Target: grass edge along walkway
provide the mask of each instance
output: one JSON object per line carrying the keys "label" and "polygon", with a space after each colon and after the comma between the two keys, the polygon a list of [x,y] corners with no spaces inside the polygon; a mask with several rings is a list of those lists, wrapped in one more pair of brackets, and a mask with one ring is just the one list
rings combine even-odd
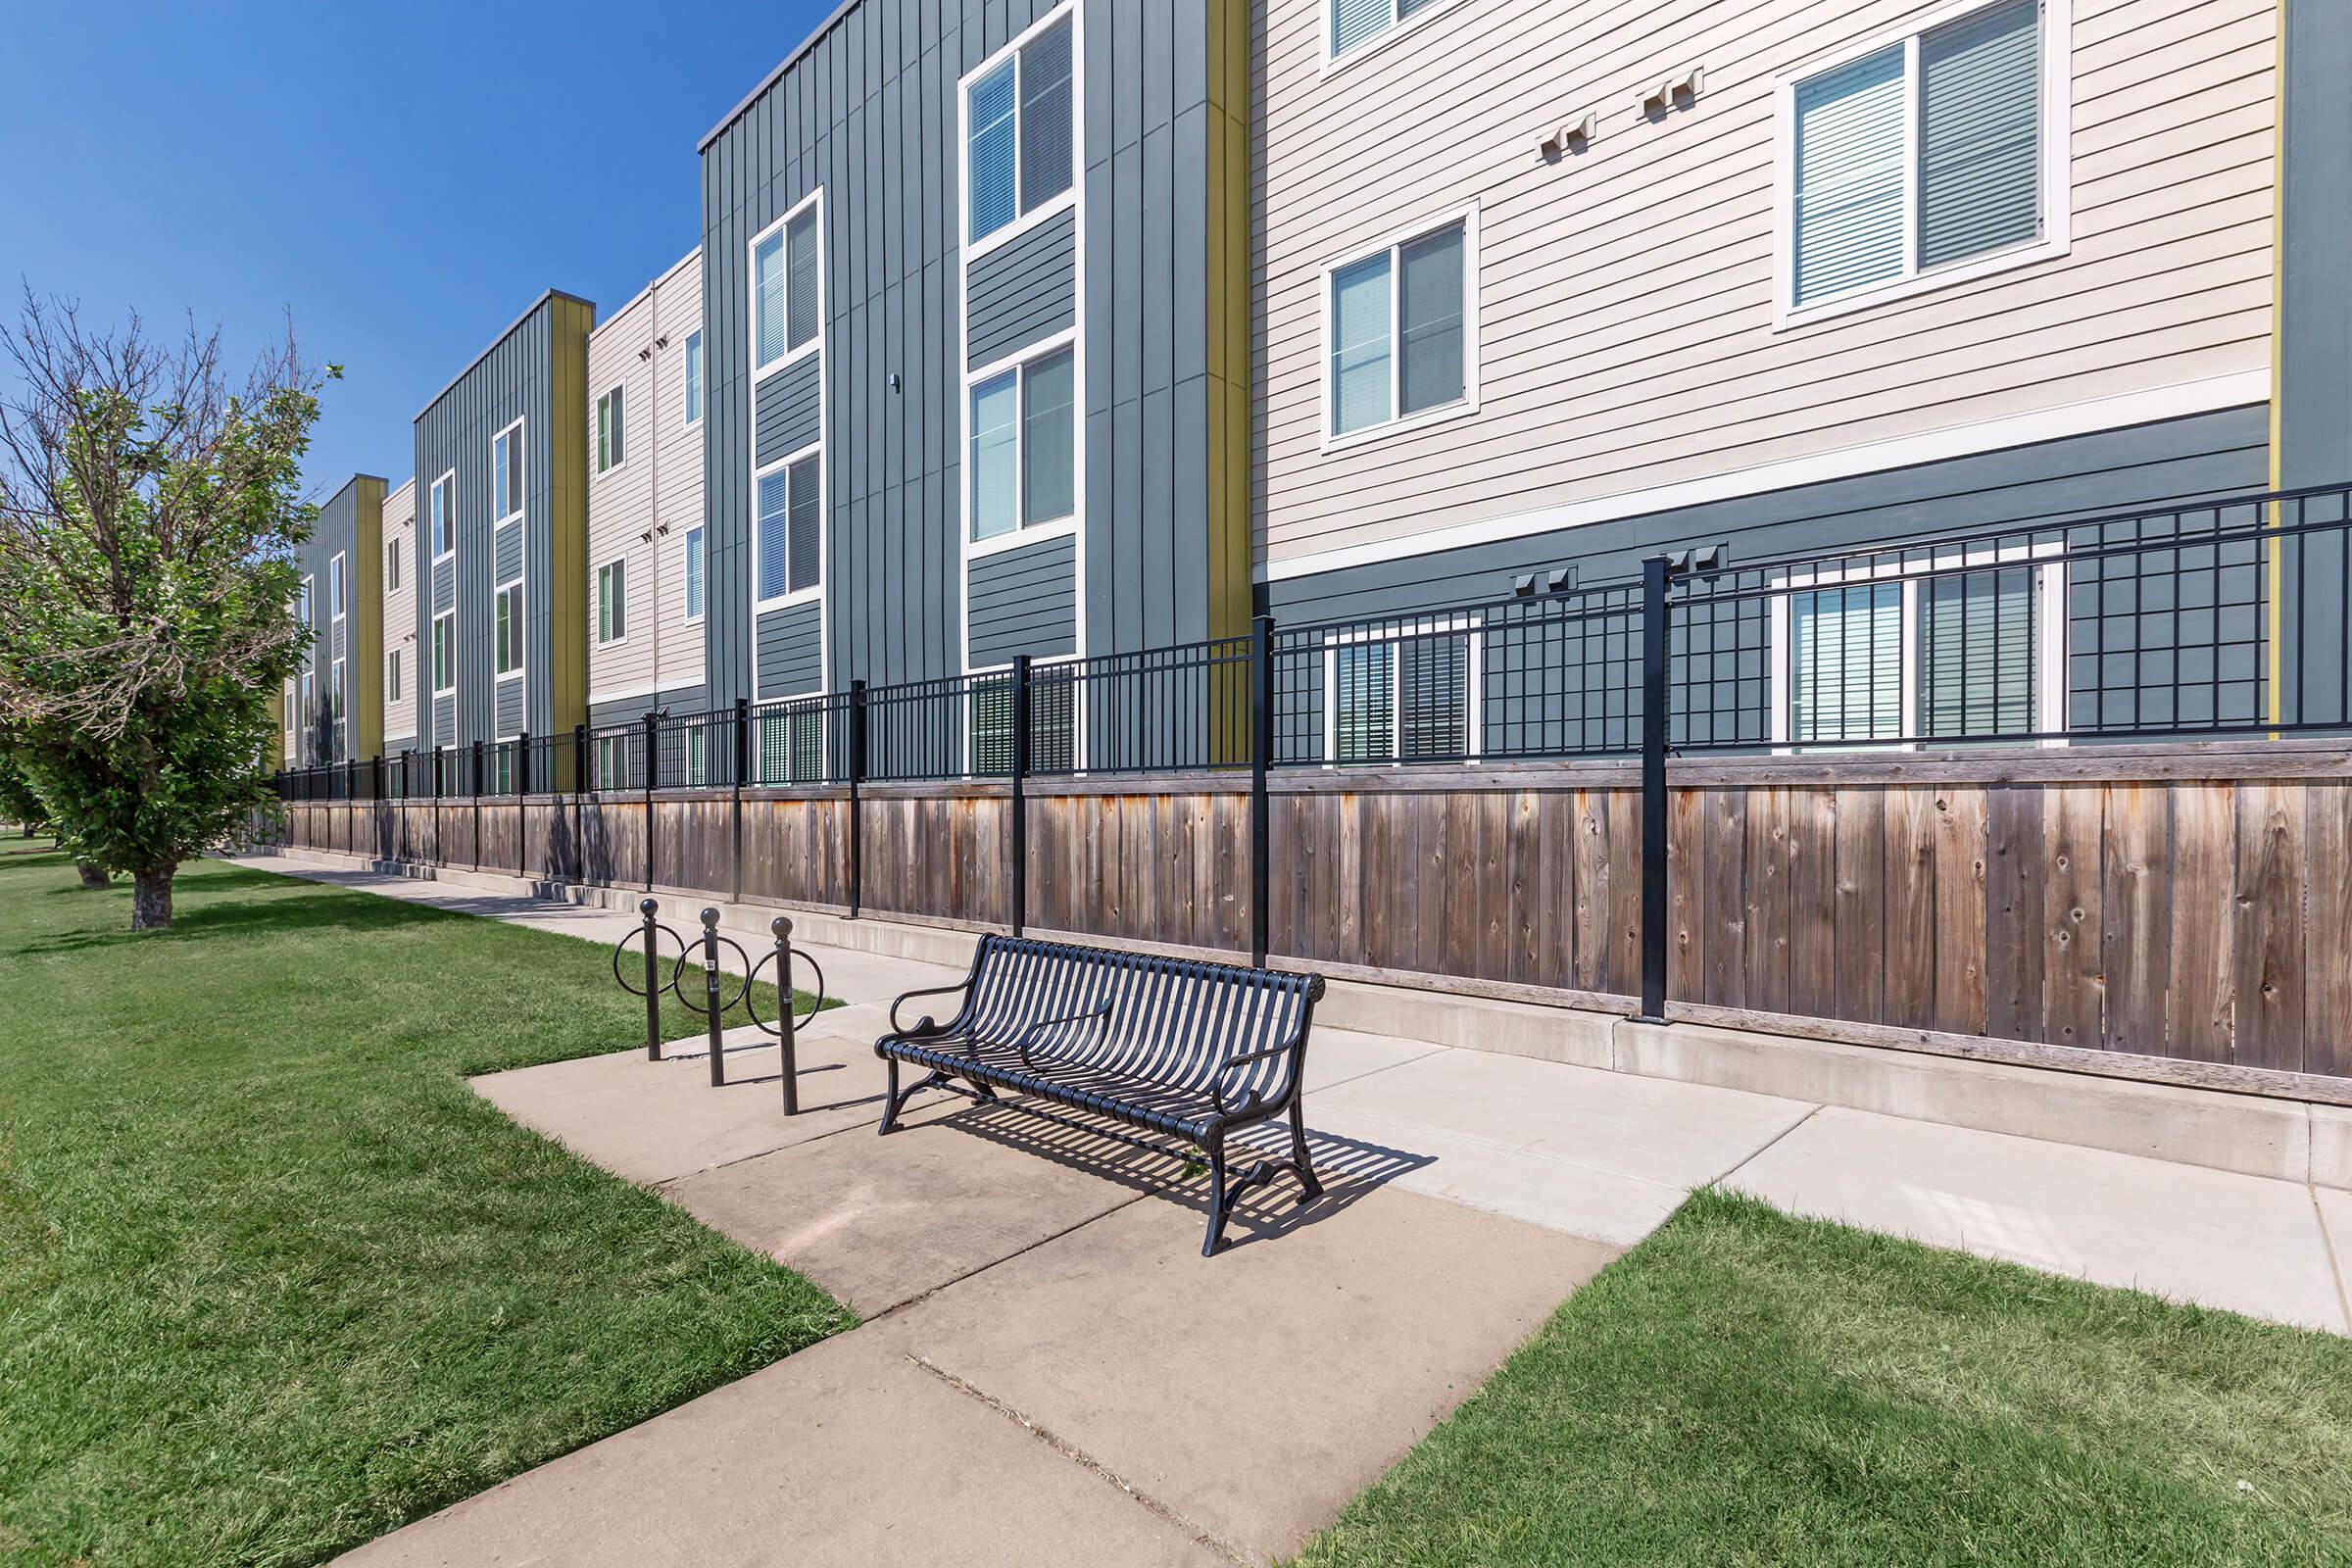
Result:
{"label": "grass edge along walkway", "polygon": [[[613,986],[604,948],[580,939],[211,861],[184,869],[172,931],[129,935],[124,892],[79,893],[68,859],[0,844],[0,1560],[14,1564],[311,1564],[759,1369],[856,1321],[808,1281],[509,1119],[469,1090],[468,1075],[641,1046],[644,1004]],[[700,1022],[672,1006],[672,1039]]]}
{"label": "grass edge along walkway", "polygon": [[1584,1287],[1474,1395],[1295,1558],[1295,1568],[1419,1565],[2086,1563],[2127,1565],[2352,1562],[2352,1342],[1784,1214],[1750,1198],[1702,1189],[1653,1236]]}

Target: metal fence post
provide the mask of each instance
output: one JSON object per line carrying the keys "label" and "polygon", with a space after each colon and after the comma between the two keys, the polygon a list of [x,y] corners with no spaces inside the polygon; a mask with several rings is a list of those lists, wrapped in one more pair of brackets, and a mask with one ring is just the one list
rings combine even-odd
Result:
{"label": "metal fence post", "polygon": [[648,710],[644,716],[644,794],[645,815],[643,839],[646,884],[649,891],[655,886],[655,808],[654,796],[658,771],[658,757],[660,710]]}
{"label": "metal fence post", "polygon": [[712,1087],[724,1086],[722,1005],[717,928],[720,912],[714,907],[706,906],[702,912],[708,1041],[710,1055],[710,1082]]}
{"label": "metal fence post", "polygon": [[574,767],[572,829],[569,847],[572,880],[585,884],[584,797],[590,786],[591,780],[586,724],[580,721],[572,727],[572,757]]}
{"label": "metal fence post", "polygon": [[484,742],[478,738],[471,744],[471,779],[470,811],[472,819],[472,831],[471,835],[473,869],[478,871],[481,863],[482,794],[484,778]]}
{"label": "metal fence post", "polygon": [[778,970],[780,1061],[783,1110],[789,1116],[798,1114],[796,1023],[791,961],[791,939],[792,923],[789,918],[778,916],[771,921],[771,930],[775,939]]}
{"label": "metal fence post", "polygon": [[1270,809],[1269,771],[1274,735],[1273,618],[1262,614],[1253,619],[1250,652],[1250,753],[1251,757],[1250,834],[1251,963],[1261,966],[1267,961],[1270,937]]}
{"label": "metal fence post", "polygon": [[1009,927],[1014,937],[1024,934],[1027,893],[1025,778],[1030,766],[1030,695],[1031,658],[1025,654],[1014,657],[1012,671],[1012,739],[1008,808],[1011,858]]}
{"label": "metal fence post", "polygon": [[514,743],[516,760],[515,773],[515,792],[518,796],[530,794],[531,774],[530,764],[531,749],[531,737],[526,728]]}
{"label": "metal fence post", "polygon": [[1643,560],[1642,626],[1642,671],[1641,995],[1639,1021],[1663,1022],[1667,988],[1669,934],[1667,844],[1668,799],[1666,765],[1668,738],[1668,603],[1669,558],[1662,555]]}
{"label": "metal fence post", "polygon": [[850,689],[848,783],[849,791],[848,854],[848,912],[851,919],[860,916],[862,891],[861,790],[866,770],[867,682],[859,677],[852,680]]}
{"label": "metal fence post", "polygon": [[739,696],[734,703],[731,831],[732,839],[731,897],[734,902],[741,902],[743,875],[743,791],[749,754],[749,699]]}
{"label": "metal fence post", "polygon": [[661,1030],[660,982],[658,976],[658,902],[650,897],[641,901],[639,907],[642,914],[645,946],[645,977],[644,990],[647,1011],[647,1049],[649,1061],[660,1061]]}

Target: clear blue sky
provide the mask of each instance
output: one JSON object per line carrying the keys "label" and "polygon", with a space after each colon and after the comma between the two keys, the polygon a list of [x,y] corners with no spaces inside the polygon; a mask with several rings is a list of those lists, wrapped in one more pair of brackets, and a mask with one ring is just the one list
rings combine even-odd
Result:
{"label": "clear blue sky", "polygon": [[829,13],[834,0],[608,5],[604,0],[386,4],[364,0],[203,4],[16,1],[0,30],[9,71],[0,109],[0,305],[13,318],[20,275],[38,291],[78,297],[88,318],[114,321],[134,307],[157,328],[219,321],[239,363],[291,313],[305,353],[345,367],[345,380],[329,388],[305,475],[319,500],[355,470],[409,477],[414,414],[547,286],[564,288],[611,312],[700,240],[699,138]]}

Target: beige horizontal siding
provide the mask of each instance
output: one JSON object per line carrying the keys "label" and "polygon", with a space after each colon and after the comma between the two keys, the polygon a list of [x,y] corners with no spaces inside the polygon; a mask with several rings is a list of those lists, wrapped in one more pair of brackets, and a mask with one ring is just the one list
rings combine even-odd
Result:
{"label": "beige horizontal siding", "polygon": [[[642,689],[673,690],[702,683],[705,667],[702,626],[684,622],[684,534],[703,517],[702,428],[683,424],[685,340],[699,326],[703,313],[700,251],[685,259],[595,330],[588,349],[589,548],[586,580],[590,703]],[[626,562],[628,612],[626,640],[609,647],[596,644],[596,569],[616,559]],[[624,389],[625,425],[624,462],[607,473],[596,473],[596,403],[616,384]]]}
{"label": "beige horizontal siding", "polygon": [[[389,574],[378,573],[382,589],[382,648],[387,663],[382,733],[385,743],[417,736],[416,704],[420,673],[418,640],[416,636],[416,582],[420,567],[416,521],[416,486],[413,478],[387,493],[382,512],[382,539],[387,555],[397,539],[401,557],[401,576],[398,588],[391,587]],[[397,650],[403,666],[401,696],[395,701],[388,683],[389,657]]]}
{"label": "beige horizontal siding", "polygon": [[[1659,0],[1607,8],[1577,0],[1460,0],[1363,60],[1321,72],[1321,0],[1269,0],[1256,24],[1255,115],[1257,552],[1262,562],[1406,539],[1416,533],[2173,385],[2259,371],[2269,364],[2274,14],[2271,0],[2079,0],[2074,8],[2070,254],[1785,330],[1774,330],[1775,80],[1813,59],[1900,29],[1939,8],[1910,0],[1776,0],[1754,7]],[[1322,451],[1321,269],[1424,220],[1436,221],[1475,201],[1480,212],[1478,412],[1332,452]],[[1634,108],[1642,86],[1693,64],[1706,68],[1706,90],[1689,107],[1652,122]],[[1597,110],[1600,130],[1588,152],[1546,161],[1537,147],[1546,128]]]}

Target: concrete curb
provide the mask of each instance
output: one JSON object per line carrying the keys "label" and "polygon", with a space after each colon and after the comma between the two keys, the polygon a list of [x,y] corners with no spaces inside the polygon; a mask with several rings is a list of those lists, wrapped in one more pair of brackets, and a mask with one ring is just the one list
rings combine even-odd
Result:
{"label": "concrete curb", "polygon": [[[1335,979],[1317,1019],[1331,1027],[1755,1093],[2326,1187],[2352,1189],[2352,1108],[2295,1100],[2154,1083],[1690,1023],[1642,1024],[1607,1013]],[[798,942],[956,968],[968,967],[976,934],[943,927],[718,901],[721,930],[746,945],[770,942],[769,923],[778,913],[790,915]],[[474,890],[633,913],[644,892],[547,883],[496,873],[395,865],[332,852],[277,850],[274,857],[296,863],[366,869]],[[689,934],[707,899],[656,891],[664,920]]]}

